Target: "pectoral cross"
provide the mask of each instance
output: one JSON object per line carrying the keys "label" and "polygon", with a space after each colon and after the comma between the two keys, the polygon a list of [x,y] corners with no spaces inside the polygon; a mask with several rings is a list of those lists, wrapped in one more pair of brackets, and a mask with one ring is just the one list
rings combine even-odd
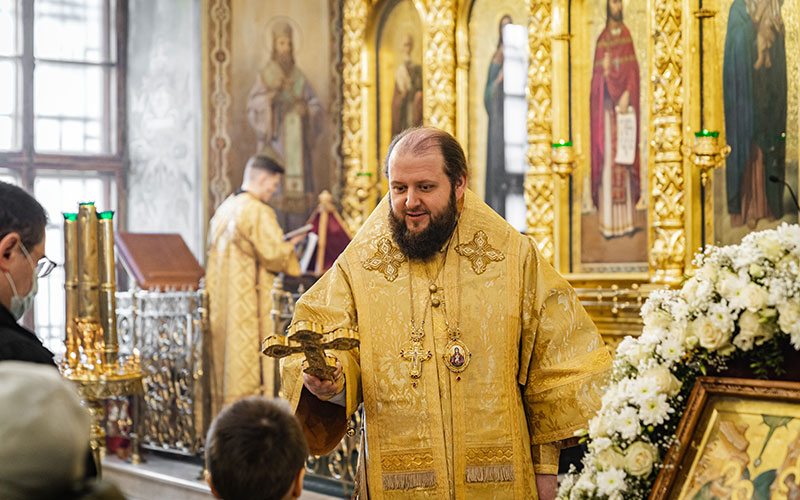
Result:
{"label": "pectoral cross", "polygon": [[[326,349],[346,351],[359,346],[359,340],[354,338],[340,337],[327,342],[321,342],[323,334],[306,331],[300,331],[290,336],[273,335],[266,339],[263,354],[276,359],[303,352],[306,357],[306,366],[304,372],[321,379],[334,380],[333,374],[336,370],[335,361],[324,353]],[[300,345],[288,345],[295,342]]]}
{"label": "pectoral cross", "polygon": [[411,349],[401,349],[400,354],[401,358],[407,361],[411,361],[410,375],[413,381],[412,384],[413,388],[417,386],[416,380],[420,378],[421,374],[421,368],[422,362],[429,360],[432,356],[431,350],[421,350],[423,346],[421,339],[413,339],[411,342]]}

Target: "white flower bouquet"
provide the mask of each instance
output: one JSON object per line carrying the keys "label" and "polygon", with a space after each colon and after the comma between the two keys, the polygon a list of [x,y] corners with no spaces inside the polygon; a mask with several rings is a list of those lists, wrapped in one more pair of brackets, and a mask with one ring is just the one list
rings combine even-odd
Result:
{"label": "white flower bouquet", "polygon": [[652,293],[642,308],[643,330],[639,338],[627,337],[618,347],[610,383],[602,399],[602,407],[583,433],[589,444],[581,472],[572,471],[561,483],[558,494],[559,500],[598,499],[647,499],[663,458],[670,446],[695,379],[710,369],[723,369],[728,361],[745,358],[756,375],[763,378],[782,372],[783,352],[789,345],[800,351],[800,226],[783,224],[777,229],[748,234],[739,245],[709,247],[694,260],[698,271],[678,290],[660,290]]}

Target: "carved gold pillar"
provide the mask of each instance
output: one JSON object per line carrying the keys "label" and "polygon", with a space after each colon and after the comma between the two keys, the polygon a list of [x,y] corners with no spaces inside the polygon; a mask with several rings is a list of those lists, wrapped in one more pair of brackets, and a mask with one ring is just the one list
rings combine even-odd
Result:
{"label": "carved gold pillar", "polygon": [[552,65],[551,16],[552,2],[548,0],[530,0],[531,21],[528,28],[529,50],[530,55],[528,73],[528,107],[527,124],[529,148],[527,155],[528,165],[525,181],[525,195],[527,210],[527,233],[534,237],[544,258],[553,263],[555,246],[553,229],[555,209],[554,183],[551,170],[552,122]]}
{"label": "carved gold pillar", "polygon": [[455,99],[456,95],[455,78],[456,71],[455,48],[455,18],[456,12],[454,0],[429,0],[427,4],[426,15],[427,39],[426,44],[424,72],[425,83],[424,90],[424,123],[439,128],[452,134],[456,134],[455,125]]}
{"label": "carved gold pillar", "polygon": [[684,42],[682,32],[683,12],[680,0],[655,0],[652,20],[653,46],[652,85],[653,111],[652,150],[653,160],[649,175],[652,206],[652,222],[649,239],[651,245],[650,264],[651,280],[658,283],[676,285],[682,282],[686,258],[684,157],[682,153],[683,133],[683,90]]}
{"label": "carved gold pillar", "polygon": [[374,188],[378,172],[367,171],[367,165],[364,160],[366,124],[366,102],[364,80],[364,61],[362,57],[362,50],[365,45],[365,36],[369,5],[368,0],[344,0],[343,9],[343,95],[342,118],[342,146],[344,177],[344,185],[342,199],[342,216],[352,234],[361,226],[374,207],[374,200],[377,195]]}

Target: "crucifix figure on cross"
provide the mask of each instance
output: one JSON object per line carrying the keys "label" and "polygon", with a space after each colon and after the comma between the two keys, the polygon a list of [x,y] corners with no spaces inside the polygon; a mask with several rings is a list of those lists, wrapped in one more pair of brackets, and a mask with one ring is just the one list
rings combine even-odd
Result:
{"label": "crucifix figure on cross", "polygon": [[416,380],[420,378],[421,372],[422,362],[429,360],[432,356],[431,350],[421,350],[423,346],[421,339],[412,339],[410,349],[404,348],[400,350],[400,355],[404,360],[411,361],[410,375],[413,380],[412,386],[416,387]]}
{"label": "crucifix figure on cross", "polygon": [[[358,347],[360,341],[355,338],[341,337],[322,343],[323,334],[306,330],[297,332],[290,336],[276,335],[270,336],[265,340],[263,352],[267,356],[278,359],[297,353],[304,353],[306,357],[304,372],[323,380],[334,380],[333,375],[336,369],[334,358],[325,354],[325,350],[340,350],[345,351]],[[292,342],[299,345],[290,345]]]}

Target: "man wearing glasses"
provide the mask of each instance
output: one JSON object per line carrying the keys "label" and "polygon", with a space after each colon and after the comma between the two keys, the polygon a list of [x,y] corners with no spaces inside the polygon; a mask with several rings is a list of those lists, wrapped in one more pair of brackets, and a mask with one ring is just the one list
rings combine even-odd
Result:
{"label": "man wearing glasses", "polygon": [[18,321],[30,307],[37,291],[37,279],[46,277],[56,265],[44,255],[47,216],[42,206],[31,196],[19,187],[0,181],[0,361],[7,360],[27,361],[55,366],[52,353],[42,343],[33,332],[19,325]]}

